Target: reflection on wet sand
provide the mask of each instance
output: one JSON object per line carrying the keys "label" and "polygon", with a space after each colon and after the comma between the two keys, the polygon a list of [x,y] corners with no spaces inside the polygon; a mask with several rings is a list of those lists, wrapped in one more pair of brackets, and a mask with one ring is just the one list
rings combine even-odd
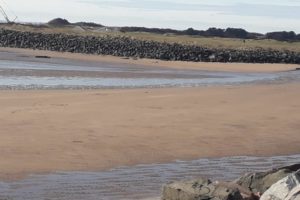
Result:
{"label": "reflection on wet sand", "polygon": [[300,73],[295,71],[276,73],[246,73],[214,71],[207,71],[192,69],[174,68],[159,66],[142,65],[123,63],[106,62],[90,60],[78,60],[55,57],[46,59],[18,53],[2,51],[0,57],[0,88],[5,89],[66,89],[70,88],[74,89],[91,88],[123,88],[168,87],[191,87],[207,85],[228,85],[250,83],[261,81],[272,81],[278,79],[290,79],[291,76],[299,78]]}
{"label": "reflection on wet sand", "polygon": [[78,88],[127,88],[158,87],[192,87],[204,85],[227,85],[247,83],[251,83],[259,81],[271,81],[280,78],[299,74],[298,72],[266,73],[251,73],[217,72],[212,72],[197,70],[188,70],[152,67],[127,65],[122,66],[110,64],[110,65],[91,62],[82,63],[57,60],[50,63],[44,62],[20,61],[2,60],[0,63],[0,87],[3,89],[45,89],[50,88],[55,89]]}

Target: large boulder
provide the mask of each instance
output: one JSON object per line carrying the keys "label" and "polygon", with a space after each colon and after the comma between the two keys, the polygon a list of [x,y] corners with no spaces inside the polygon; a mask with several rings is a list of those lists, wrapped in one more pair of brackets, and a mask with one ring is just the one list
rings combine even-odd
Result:
{"label": "large boulder", "polygon": [[240,185],[244,188],[248,188],[251,191],[255,193],[260,193],[262,194],[267,190],[274,184],[280,180],[297,171],[300,170],[300,164],[296,164],[296,165],[289,166],[281,168],[271,170],[271,171],[247,174],[238,179],[233,182]]}
{"label": "large boulder", "polygon": [[271,186],[261,197],[261,200],[300,200],[300,170],[295,173],[291,174],[284,178],[280,180],[276,183]]}
{"label": "large boulder", "polygon": [[211,199],[216,200],[242,200],[243,198],[239,190],[235,188],[226,187],[226,185],[217,183],[218,182],[213,182],[208,179],[200,178],[201,179],[189,181],[174,182],[163,187],[163,191],[162,200],[207,200]]}

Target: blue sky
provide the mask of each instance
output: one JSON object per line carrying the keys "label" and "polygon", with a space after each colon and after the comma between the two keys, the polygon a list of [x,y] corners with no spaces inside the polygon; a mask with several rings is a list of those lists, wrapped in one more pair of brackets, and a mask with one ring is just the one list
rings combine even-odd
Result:
{"label": "blue sky", "polygon": [[293,30],[300,33],[300,0],[254,0],[250,1],[240,0],[4,0],[0,0],[0,4],[5,8],[10,16],[17,15],[19,20],[25,22],[46,22],[55,17],[62,17],[67,19],[72,22],[79,21],[92,21],[106,25],[119,26],[136,26],[159,27],[181,29],[185,29],[191,27],[198,29],[206,29],[210,27],[218,27],[222,28],[231,27],[241,27],[251,31],[264,32],[280,30]]}

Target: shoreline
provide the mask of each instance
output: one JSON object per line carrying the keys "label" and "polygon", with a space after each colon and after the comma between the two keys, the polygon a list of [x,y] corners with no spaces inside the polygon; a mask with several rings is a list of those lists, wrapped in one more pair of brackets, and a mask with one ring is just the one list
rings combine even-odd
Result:
{"label": "shoreline", "polygon": [[175,61],[165,61],[154,59],[136,59],[112,56],[94,55],[75,53],[62,52],[38,50],[14,48],[0,47],[0,52],[9,52],[14,54],[17,56],[31,56],[33,60],[35,56],[47,56],[51,58],[45,58],[45,60],[53,58],[64,59],[76,61],[91,62],[96,62],[110,64],[110,63],[117,64],[122,64],[139,66],[162,67],[177,69],[194,69],[207,71],[242,72],[253,72],[257,73],[272,72],[280,72],[289,71],[297,69],[300,66],[296,64],[279,64],[239,63],[229,63],[207,62],[197,62]]}
{"label": "shoreline", "polygon": [[[171,160],[164,160],[156,162],[144,163],[138,163],[126,165],[121,165],[109,167],[101,168],[95,168],[75,170],[70,169],[64,170],[56,170],[40,171],[24,172],[13,174],[4,174],[4,175],[0,173],[0,183],[9,183],[21,181],[29,178],[36,175],[43,175],[45,176],[53,174],[66,173],[103,173],[112,171],[125,169],[136,168],[142,166],[165,165],[175,165],[182,162],[186,163],[198,161],[200,160],[231,159],[243,157],[250,158],[262,159],[269,158],[288,157],[299,156],[300,154],[299,152],[283,154],[280,153],[276,154],[266,154],[252,155],[236,154],[224,156],[206,156],[198,158],[177,159]],[[270,166],[269,170],[273,170],[272,166]]]}
{"label": "shoreline", "polygon": [[59,171],[96,171],[114,168],[120,166],[133,166],[137,164],[158,163],[165,163],[177,160],[191,160],[209,157],[220,157],[245,155],[252,156],[268,156],[297,154],[300,152],[298,135],[300,114],[300,97],[299,93],[300,85],[295,83],[274,85],[226,86],[217,86],[198,88],[174,88],[152,89],[66,91],[59,90],[25,91],[0,91],[0,104],[4,106],[0,113],[1,127],[0,156],[6,159],[0,161],[0,177],[4,180],[20,179],[29,174]]}

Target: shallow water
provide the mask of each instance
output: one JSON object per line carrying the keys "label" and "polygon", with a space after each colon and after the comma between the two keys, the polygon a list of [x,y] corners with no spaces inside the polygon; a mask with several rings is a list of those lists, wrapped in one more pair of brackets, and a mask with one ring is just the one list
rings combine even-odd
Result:
{"label": "shallow water", "polygon": [[251,83],[261,81],[270,82],[278,80],[287,80],[291,79],[296,80],[300,80],[300,72],[295,71],[291,72],[277,73],[241,73],[219,72],[212,72],[197,70],[182,70],[159,67],[136,66],[132,65],[124,65],[87,62],[75,62],[55,60],[51,62],[37,61],[36,62],[30,61],[0,60],[0,88],[9,89],[37,89],[84,88],[140,88],[163,87],[191,87],[213,85],[229,85]]}
{"label": "shallow water", "polygon": [[113,200],[136,199],[144,199],[152,197],[158,197],[160,194],[161,186],[166,183],[176,180],[189,179],[200,177],[206,177],[221,180],[232,180],[247,172],[264,171],[277,167],[300,163],[300,155],[293,155],[291,156],[263,157],[235,157],[208,159],[202,159],[191,161],[178,161],[173,163],[163,164],[140,165],[133,167],[123,167],[107,171],[97,172],[58,172],[53,174],[37,175],[32,175],[24,180],[13,182],[0,182],[0,199],[17,200],[39,200],[43,199],[60,200]]}
{"label": "shallow water", "polygon": [[[170,79],[166,78],[103,78],[75,77],[47,77],[25,76],[10,76],[8,77],[0,76],[0,87],[5,88],[9,88],[30,89],[39,88],[43,89],[52,88],[141,88],[164,87],[194,87],[204,85],[230,85],[244,83],[249,83],[261,80],[266,80],[266,77],[250,76],[233,76],[225,78],[214,78],[216,77],[194,79],[174,78]],[[269,80],[273,79],[272,76],[268,76]]]}

